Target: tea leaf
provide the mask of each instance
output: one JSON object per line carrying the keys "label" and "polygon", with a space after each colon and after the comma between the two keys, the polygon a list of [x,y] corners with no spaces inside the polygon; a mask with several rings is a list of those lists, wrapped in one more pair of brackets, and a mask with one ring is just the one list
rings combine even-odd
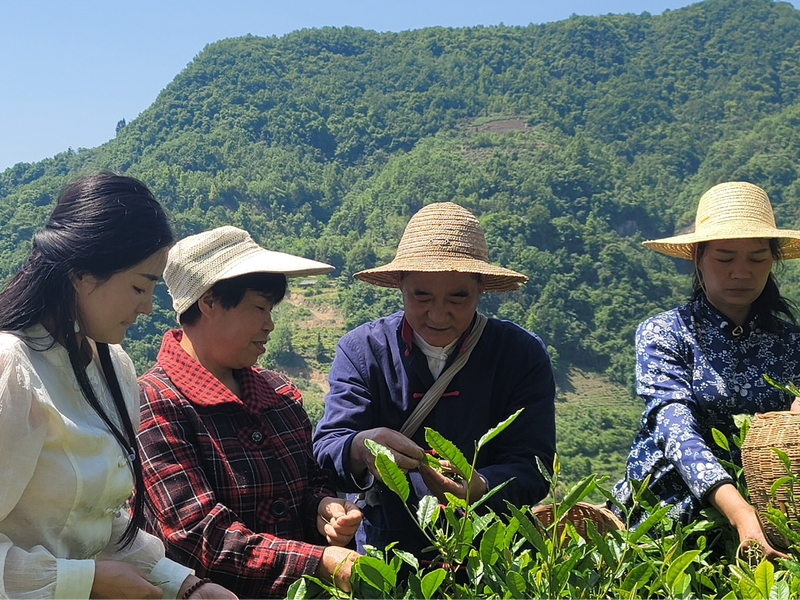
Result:
{"label": "tea leaf", "polygon": [[467,461],[462,452],[453,443],[431,428],[425,427],[425,438],[428,443],[437,453],[442,459],[447,460],[467,479],[471,476],[472,467]]}
{"label": "tea leaf", "polygon": [[755,584],[761,593],[761,597],[768,598],[774,581],[774,568],[771,562],[765,559],[759,564],[755,570],[754,575]]}
{"label": "tea leaf", "polygon": [[396,462],[393,453],[386,447],[375,441],[371,439],[365,439],[364,443],[374,456],[378,456],[380,454],[387,456],[392,462]]}
{"label": "tea leaf", "polygon": [[794,560],[790,560],[781,558],[776,559],[776,560],[780,566],[789,571],[795,579],[800,579],[800,563]]}
{"label": "tea leaf", "polygon": [[439,568],[426,574],[421,581],[421,588],[424,598],[428,599],[432,598],[434,594],[438,589],[446,576],[445,569]]}
{"label": "tea leaf", "polygon": [[[536,464],[539,471],[551,487],[553,486],[553,477],[550,472],[539,457],[535,455]],[[554,465],[558,464],[557,454],[554,460]],[[558,472],[556,468],[554,468],[554,473]]]}
{"label": "tea leaf", "polygon": [[541,534],[528,517],[518,508],[509,502],[505,502],[514,517],[518,520],[521,532],[524,538],[540,552],[543,557],[547,556],[547,547]]}
{"label": "tea leaf", "polygon": [[666,505],[661,507],[660,507],[653,512],[641,523],[637,527],[630,535],[628,539],[631,544],[635,543],[651,529],[654,525],[662,520],[672,506]]}
{"label": "tea leaf", "polygon": [[595,486],[594,474],[586,477],[575,485],[570,490],[562,502],[558,505],[555,517],[555,521],[560,521],[566,513],[593,490]]}
{"label": "tea leaf", "polygon": [[445,492],[445,498],[447,499],[448,503],[454,506],[461,508],[466,508],[467,505],[466,500],[458,497],[449,492]]}
{"label": "tea leaf", "polygon": [[373,557],[363,556],[357,559],[353,567],[365,581],[380,591],[387,594],[395,587],[397,574],[387,565],[384,562]]}
{"label": "tea leaf", "polygon": [[481,539],[480,546],[480,557],[485,564],[494,564],[497,560],[498,556],[497,551],[498,542],[503,539],[503,533],[501,529],[502,525],[499,521],[495,521],[484,533]]}
{"label": "tea leaf", "polygon": [[410,573],[407,581],[408,591],[405,597],[413,599],[422,598],[423,596],[420,579],[416,573]]}
{"label": "tea leaf", "polygon": [[440,461],[436,458],[429,454],[425,453],[421,462],[434,469],[441,472],[441,466]]}
{"label": "tea leaf", "polygon": [[569,578],[572,574],[576,564],[581,557],[580,552],[573,552],[566,561],[556,566],[554,570],[559,591],[563,589]]}
{"label": "tea leaf", "polygon": [[417,571],[419,570],[419,562],[417,558],[412,554],[406,551],[401,550],[393,547],[394,554]]}
{"label": "tea leaf", "polygon": [[492,521],[497,518],[495,513],[490,510],[487,514],[477,515],[473,512],[471,515],[475,528],[476,535],[480,533],[489,526]]}
{"label": "tea leaf", "polygon": [[787,473],[792,474],[791,467],[791,461],[786,452],[780,449],[775,447],[771,447],[771,448],[779,458],[787,472]]}
{"label": "tea leaf", "polygon": [[286,596],[286,600],[305,600],[308,596],[307,584],[305,579],[301,577],[289,586]]}
{"label": "tea leaf", "polygon": [[483,435],[479,440],[476,449],[477,454],[483,446],[509,426],[525,408],[521,408],[513,414]]}
{"label": "tea leaf", "polygon": [[800,533],[799,533],[789,526],[787,517],[778,509],[773,507],[769,507],[766,512],[765,516],[768,521],[779,530],[782,535],[795,544],[800,544]]}
{"label": "tea leaf", "polygon": [[613,557],[607,543],[599,533],[593,523],[589,520],[587,523],[587,533],[592,541],[595,545],[609,568],[613,569],[616,562]]}
{"label": "tea leaf", "polygon": [[739,594],[734,596],[738,598],[756,598],[760,597],[758,587],[753,584],[746,579],[739,579]]}
{"label": "tea leaf", "polygon": [[768,375],[764,374],[763,376],[766,381],[771,385],[776,388],[788,394],[796,397],[800,396],[800,392],[793,382],[788,382],[784,384],[778,383],[771,379]]}
{"label": "tea leaf", "polygon": [[730,446],[726,436],[719,430],[715,428],[712,428],[712,436],[717,445],[726,450],[726,451],[730,451]]}
{"label": "tea leaf", "polygon": [[778,489],[783,486],[792,481],[793,481],[794,477],[790,476],[783,476],[774,481],[770,488],[770,496],[773,497],[775,496]]}
{"label": "tea leaf", "polygon": [[790,590],[788,582],[784,580],[779,580],[775,582],[770,594],[770,600],[778,600],[786,598],[789,598]]}
{"label": "tea leaf", "polygon": [[460,519],[463,525],[457,538],[458,546],[456,556],[459,561],[463,560],[467,555],[472,546],[475,536],[473,523],[468,519]]}
{"label": "tea leaf", "polygon": [[506,583],[511,593],[511,598],[525,598],[527,588],[525,579],[521,574],[515,571],[509,571],[506,576]]}
{"label": "tea leaf", "polygon": [[417,509],[417,521],[422,526],[432,526],[437,522],[439,511],[439,503],[437,498],[430,495],[426,495],[421,500]]}
{"label": "tea leaf", "polygon": [[385,485],[405,502],[407,501],[409,494],[409,485],[405,475],[394,462],[393,458],[390,458],[381,452],[375,456],[375,465]]}
{"label": "tea leaf", "polygon": [[642,586],[647,582],[654,571],[652,566],[647,563],[641,563],[632,568],[620,587],[626,591],[630,591]]}
{"label": "tea leaf", "polygon": [[665,582],[669,589],[674,592],[677,584],[690,564],[695,560],[700,553],[698,549],[685,552],[676,558],[668,568]]}
{"label": "tea leaf", "polygon": [[490,490],[485,494],[478,500],[472,504],[472,509],[475,510],[509,483],[516,478],[512,477],[501,483]]}

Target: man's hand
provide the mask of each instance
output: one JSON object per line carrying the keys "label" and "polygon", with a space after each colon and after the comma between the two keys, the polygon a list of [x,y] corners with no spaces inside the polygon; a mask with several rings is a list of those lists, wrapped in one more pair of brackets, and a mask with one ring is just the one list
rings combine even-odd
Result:
{"label": "man's hand", "polygon": [[[419,472],[425,484],[441,503],[446,503],[445,491],[459,498],[465,499],[467,495],[467,482],[462,473],[447,460],[440,460],[441,472],[425,464],[419,466]],[[488,491],[487,482],[474,470],[470,484],[469,501],[474,502],[481,498]],[[448,473],[455,473],[458,477],[454,479],[447,476]]]}
{"label": "man's hand", "polygon": [[351,589],[350,581],[352,566],[354,562],[360,555],[352,550],[335,546],[327,546],[324,551],[322,558],[316,570],[315,575],[327,581],[333,581],[336,586],[344,592],[349,592]]}
{"label": "man's hand", "polygon": [[353,503],[344,499],[329,497],[321,500],[318,506],[317,515],[317,529],[327,540],[329,544],[336,546],[344,546],[349,543],[355,534],[362,520],[361,510]]}
{"label": "man's hand", "polygon": [[405,472],[419,467],[420,461],[424,459],[424,451],[417,444],[397,431],[382,427],[359,432],[354,438],[350,450],[350,458],[352,474],[357,478],[362,478],[367,470],[377,479],[381,479],[376,467],[374,456],[364,443],[364,439],[370,439],[388,448],[394,456],[397,466]]}

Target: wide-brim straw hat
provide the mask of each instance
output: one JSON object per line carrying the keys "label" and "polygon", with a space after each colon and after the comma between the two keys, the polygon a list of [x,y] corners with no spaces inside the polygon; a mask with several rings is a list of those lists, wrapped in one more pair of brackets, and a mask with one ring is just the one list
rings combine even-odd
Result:
{"label": "wide-brim straw hat", "polygon": [[225,226],[187,237],[176,243],[170,250],[164,276],[176,312],[180,315],[193,305],[208,290],[219,281],[257,272],[283,274],[288,278],[324,274],[334,269],[331,265],[285,253],[267,250],[259,246],[246,231],[232,226]]}
{"label": "wide-brim straw hat", "polygon": [[423,207],[408,222],[399,244],[395,258],[388,264],[359,272],[354,275],[357,279],[379,286],[393,288],[399,287],[399,274],[405,272],[458,272],[485,275],[485,292],[503,292],[518,289],[528,278],[521,273],[491,264],[488,259],[488,251],[484,233],[477,218],[467,210],[453,202],[437,202]]}
{"label": "wide-brim straw hat", "polygon": [[776,226],[772,207],[766,192],[757,186],[746,182],[728,182],[716,185],[703,194],[699,202],[693,232],[676,236],[642,242],[645,246],[667,255],[692,260],[693,256],[693,248],[697,243],[716,240],[754,238],[779,240],[783,257],[787,259],[800,257],[800,231],[780,229]]}

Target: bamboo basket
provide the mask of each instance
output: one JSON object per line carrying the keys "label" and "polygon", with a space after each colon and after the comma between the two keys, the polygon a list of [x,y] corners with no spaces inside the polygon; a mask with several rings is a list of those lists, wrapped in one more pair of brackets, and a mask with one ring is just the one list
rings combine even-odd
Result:
{"label": "bamboo basket", "polygon": [[[587,528],[587,521],[591,521],[600,535],[605,535],[608,531],[624,529],[624,525],[609,509],[578,501],[567,513],[563,520],[568,521],[574,526],[583,539],[588,541]],[[553,514],[552,505],[540,505],[532,508],[532,512],[546,529],[553,523]],[[563,521],[559,526],[559,535],[563,532]]]}
{"label": "bamboo basket", "polygon": [[[777,448],[786,453],[790,460],[792,470],[795,474],[800,473],[800,413],[785,411],[774,411],[754,416],[742,446],[742,464],[751,502],[756,510],[763,530],[773,547],[786,550],[791,542],[763,516],[769,506],[778,508],[792,520],[798,520],[797,508],[791,500],[787,484],[777,489],[774,498],[770,498],[770,488],[776,480],[787,475],[784,465],[772,448]],[[796,501],[800,503],[800,488],[794,484],[791,492],[795,497]]]}

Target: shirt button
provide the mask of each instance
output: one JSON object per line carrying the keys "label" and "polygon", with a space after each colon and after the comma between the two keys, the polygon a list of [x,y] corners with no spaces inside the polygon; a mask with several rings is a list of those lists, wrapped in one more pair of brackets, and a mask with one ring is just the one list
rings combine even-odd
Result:
{"label": "shirt button", "polygon": [[252,432],[250,436],[251,440],[255,443],[259,443],[263,440],[264,436],[262,432],[258,430],[256,430]]}
{"label": "shirt button", "polygon": [[288,513],[288,508],[285,502],[281,500],[277,500],[272,503],[270,508],[270,512],[276,517],[281,517]]}

